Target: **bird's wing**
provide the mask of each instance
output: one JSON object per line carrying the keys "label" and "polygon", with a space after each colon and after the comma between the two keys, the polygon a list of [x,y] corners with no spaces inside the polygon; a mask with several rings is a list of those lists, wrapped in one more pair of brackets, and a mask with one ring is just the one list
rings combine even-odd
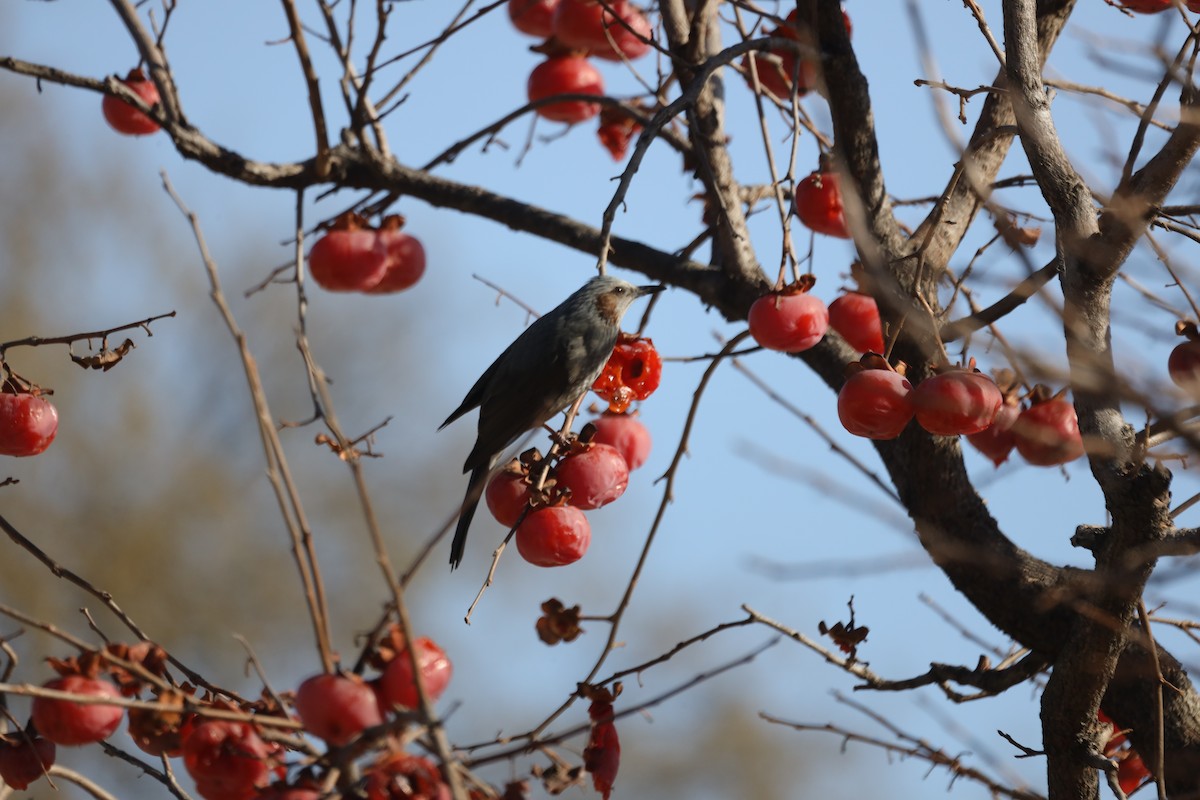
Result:
{"label": "bird's wing", "polygon": [[484,398],[487,386],[507,353],[505,350],[483,373],[467,393],[460,405],[454,410],[438,428],[440,430],[475,408],[480,406]]}
{"label": "bird's wing", "polygon": [[488,386],[502,369],[507,371],[522,372],[530,368],[535,364],[528,355],[543,352],[545,348],[553,347],[554,332],[547,323],[547,317],[543,316],[533,321],[492,363],[483,373],[467,393],[461,404],[455,409],[439,427],[440,430],[483,403],[488,393]]}
{"label": "bird's wing", "polygon": [[480,405],[479,432],[477,442],[465,461],[464,472],[473,469],[507,447],[525,432],[538,426],[550,418],[574,398],[562,398],[568,387],[569,379],[567,360],[558,347],[551,347],[546,351],[551,355],[538,359],[517,357],[506,360],[490,378],[494,382]]}

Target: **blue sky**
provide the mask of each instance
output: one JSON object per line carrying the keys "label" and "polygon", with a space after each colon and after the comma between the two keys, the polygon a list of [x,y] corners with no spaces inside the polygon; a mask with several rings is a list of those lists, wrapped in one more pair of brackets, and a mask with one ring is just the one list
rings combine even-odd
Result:
{"label": "blue sky", "polygon": [[[742,615],[742,603],[815,636],[817,621],[843,619],[848,598],[872,634],[861,654],[882,675],[899,678],[923,672],[931,661],[974,664],[981,649],[944,623],[920,598],[924,594],[990,643],[1006,643],[925,561],[899,509],[838,458],[821,439],[728,367],[721,368],[704,398],[670,506],[615,653],[603,673],[651,658],[681,639]],[[83,217],[71,222],[75,250],[38,267],[48,288],[35,300],[47,333],[104,326],[178,308],[181,330],[206,330],[214,345],[180,358],[181,339],[166,324],[138,348],[148,386],[176,390],[187,433],[226,443],[260,501],[267,493],[245,398],[234,394],[208,406],[205,385],[237,386],[237,364],[212,310],[186,227],[160,190],[161,168],[200,218],[234,306],[271,380],[292,388],[274,398],[279,418],[304,417],[307,400],[298,361],[289,350],[291,289],[283,286],[246,299],[240,293],[289,258],[295,199],[290,193],[239,186],[180,159],[164,136],[124,140],[103,126],[96,95],[46,84],[38,101],[72,169],[92,177],[119,173],[122,197],[139,210],[136,218]],[[384,299],[311,292],[310,338],[332,379],[340,418],[352,432],[395,416],[376,441],[387,457],[367,466],[391,534],[425,537],[449,513],[465,481],[458,470],[473,437],[474,417],[437,434],[439,422],[524,323],[524,313],[472,278],[473,272],[548,310],[590,275],[596,259],[465,215],[404,198],[397,207],[430,254],[427,276],[413,291]],[[536,605],[552,595],[601,615],[613,609],[664,490],[655,480],[669,463],[704,364],[668,362],[661,391],[641,407],[656,449],[620,503],[593,515],[593,550],[581,564],[562,570],[537,570],[509,557],[469,628],[461,623],[501,529],[479,515],[464,569],[443,575],[440,551],[414,589],[412,603],[421,630],[443,642],[456,664],[450,734],[460,744],[526,728],[558,705],[595,657],[603,625],[575,645],[548,650],[531,640]],[[313,149],[309,111],[284,17],[275,4],[181,3],[166,43],[188,119],[216,142],[261,161],[304,159]],[[853,0],[854,44],[871,85],[888,189],[900,199],[939,193],[957,155],[937,123],[912,34],[909,7],[920,8],[943,79],[970,88],[989,82],[997,66],[974,21],[957,2],[865,3]],[[412,166],[524,103],[525,75],[538,62],[500,10],[454,37],[410,85],[407,99],[386,122],[392,149]],[[628,774],[636,776],[638,751],[719,723],[705,713],[730,697],[745,710],[884,733],[830,697],[855,683],[795,644],[780,643],[753,663],[621,725]],[[437,172],[599,225],[621,169],[598,146],[592,126],[536,125],[531,151],[517,161],[531,131],[520,119],[484,152],[476,146]],[[1011,462],[998,470],[970,451],[969,465],[992,509],[1016,543],[1055,563],[1088,563],[1067,541],[1077,524],[1103,524],[1104,506],[1083,462],[1059,472]],[[1040,785],[1041,761],[1015,761],[996,728],[1035,748],[1039,740],[1036,697],[1023,686],[996,700],[954,707],[932,690],[890,697],[855,695],[917,735]],[[94,77],[127,71],[137,54],[105,4],[23,3],[4,7],[0,52]],[[768,736],[799,759],[778,794],[918,798],[945,786],[942,773],[853,747],[842,758],[834,738],[775,729]],[[1132,67],[1117,77],[1088,58],[1094,46],[1129,64],[1150,64],[1118,48],[1118,39],[1181,41],[1180,19],[1126,17],[1098,0],[1083,0],[1049,67],[1054,75],[1147,98],[1151,88]],[[688,199],[698,189],[667,147],[652,147],[615,224],[615,234],[674,251],[694,236],[700,207]],[[319,523],[331,534],[321,545],[335,576],[377,582],[357,519],[324,519],[320,498],[353,493],[343,469],[313,452],[307,428],[287,439]],[[1069,150],[1100,191],[1111,188],[1132,117],[1064,94],[1054,107]],[[1171,321],[1123,285],[1118,290],[1118,358],[1131,374],[1163,387]],[[666,357],[701,355],[741,330],[675,289],[661,301],[647,330]],[[831,393],[801,366],[778,354],[757,353],[743,362],[878,471],[871,446],[840,431]],[[636,681],[623,701],[637,703],[742,654],[771,636],[757,629],[726,634]],[[758,121],[739,77],[730,75],[728,88],[731,149],[744,182],[767,180]],[[442,29],[457,3],[395,2],[390,53],[424,42]],[[1057,321],[1046,303],[1031,303],[1006,321],[1007,336],[1063,365]],[[850,244],[817,236],[813,268],[821,297],[832,300],[853,255]],[[263,654],[279,686],[293,685],[319,667],[299,618],[295,650]],[[980,298],[997,297],[1023,274],[1020,262],[994,247],[979,259]],[[756,216],[752,230],[760,262],[771,275],[779,264],[779,227],[773,211]],[[1138,248],[1129,273],[1181,306],[1149,250]],[[332,126],[341,125],[333,61],[313,43]],[[1167,616],[1199,614],[1180,579],[1150,592],[1148,602],[1174,597]],[[310,225],[353,201],[351,192],[318,201],[310,191],[304,212]],[[24,481],[54,474],[79,478],[49,456],[43,464],[21,464]],[[633,93],[637,84],[614,64],[601,65],[612,94]],[[1008,190],[1000,201],[1044,213],[1033,190]],[[171,260],[139,242],[147,224],[170,243]],[[960,269],[989,235],[986,219],[954,262]],[[815,167],[816,145],[809,136],[798,144],[798,173]],[[0,89],[33,95],[32,81],[3,73]],[[209,657],[236,666],[242,652],[226,640]],[[1001,365],[981,337],[971,350],[985,369]],[[443,488],[435,508],[413,476],[417,471]],[[1197,491],[1195,477],[1177,469],[1177,499]],[[771,577],[762,564],[803,567],[792,580]],[[1032,261],[1045,264],[1054,238],[1048,225]],[[771,142],[787,154],[786,127],[771,118]],[[1016,148],[1000,177],[1025,172]],[[827,115],[818,97],[804,107],[821,126]],[[258,534],[282,538],[282,528],[267,518]],[[959,782],[956,796],[984,797],[982,789]],[[992,24],[999,26],[999,2],[982,4]],[[394,80],[414,62],[410,58],[379,79]],[[803,252],[808,235],[796,224],[791,232]],[[1185,251],[1178,252],[1186,276],[1195,274]],[[641,794],[631,778],[617,795]],[[1186,175],[1180,193],[1191,196],[1196,182]],[[913,224],[927,206],[901,212]],[[0,329],[3,340],[35,333]],[[282,556],[272,580],[291,568]],[[1175,642],[1185,663],[1198,658]],[[718,786],[697,795],[730,796]],[[882,558],[896,569],[869,569]]]}

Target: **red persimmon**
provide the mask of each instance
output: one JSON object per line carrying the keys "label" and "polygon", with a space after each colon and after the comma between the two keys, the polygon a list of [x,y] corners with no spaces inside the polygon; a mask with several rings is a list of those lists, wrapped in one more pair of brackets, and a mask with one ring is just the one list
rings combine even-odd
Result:
{"label": "red persimmon", "polygon": [[1140,755],[1131,749],[1119,763],[1117,775],[1119,784],[1123,792],[1128,795],[1152,775]]}
{"label": "red persimmon", "polygon": [[11,734],[6,738],[0,736],[0,782],[18,791],[25,791],[30,784],[38,779],[55,763],[57,746],[51,741],[31,733],[27,736],[19,734]]}
{"label": "red persimmon", "polygon": [[871,439],[882,440],[894,439],[902,432],[914,415],[911,394],[913,390],[910,382],[903,376],[889,369],[867,368],[856,372],[848,377],[838,394],[837,407],[839,419],[848,432]]}
{"label": "red persimmon", "polygon": [[297,689],[294,702],[295,709],[306,731],[335,746],[340,746],[354,739],[365,729],[383,722],[375,692],[359,676],[350,674],[323,674],[308,677]]}
{"label": "red persimmon", "polygon": [[830,326],[860,353],[873,352],[882,354],[885,346],[882,333],[882,327],[877,303],[871,296],[858,292],[846,292],[830,303],[828,309]]}
{"label": "red persimmon", "polygon": [[537,566],[550,567],[567,565],[579,560],[587,551],[591,539],[590,525],[582,511],[574,506],[563,505],[537,509],[529,514],[517,529],[515,538],[518,551],[525,560]]}
{"label": "red persimmon", "polygon": [[394,293],[410,288],[418,282],[426,270],[426,254],[423,246],[418,239],[400,230],[404,219],[396,214],[386,217],[378,231],[376,244],[384,249],[386,260],[386,266],[382,276],[377,283],[365,290],[370,294]]}
{"label": "red persimmon", "polygon": [[[604,95],[604,84],[600,73],[583,57],[576,55],[562,55],[551,57],[537,66],[530,74],[527,85],[527,95],[530,103],[558,95],[567,94]],[[576,124],[599,114],[600,104],[578,100],[565,100],[539,106],[535,112],[546,119],[571,124]]]}
{"label": "red persimmon", "polygon": [[796,184],[794,191],[794,204],[796,215],[804,225],[815,232],[839,238],[848,239],[850,234],[845,217],[839,175],[833,171],[815,171]]}
{"label": "red persimmon", "polygon": [[[38,696],[33,699],[31,714],[34,726],[42,736],[61,746],[75,746],[95,743],[104,740],[117,729],[123,716],[123,710],[120,706],[95,703],[80,703],[69,700]],[[77,674],[67,674],[46,682],[43,688],[94,698],[120,699],[120,691],[109,681]]]}
{"label": "red persimmon", "polygon": [[981,373],[958,369],[953,369],[924,379],[912,392],[911,397],[917,421],[928,432],[939,435],[973,434],[984,430],[992,424],[1002,402],[1002,394],[992,379]]}
{"label": "red persimmon", "polygon": [[567,491],[567,502],[571,505],[584,510],[599,508],[616,500],[624,493],[628,485],[629,469],[627,462],[614,446],[594,442],[567,456],[555,467],[556,489]]}
{"label": "red persimmon", "polygon": [[1068,463],[1085,454],[1074,405],[1059,396],[1040,402],[1036,402],[1020,414],[1013,428],[1017,450],[1028,463],[1039,466],[1052,466]]}
{"label": "red persimmon", "polygon": [[592,775],[594,789],[602,795],[603,800],[608,800],[615,782],[620,760],[620,743],[615,724],[612,718],[613,708],[612,703],[596,700],[590,704],[589,713],[592,723],[588,742],[583,757],[585,769]]}
{"label": "red persimmon", "polygon": [[767,349],[785,352],[800,352],[815,346],[825,334],[829,324],[829,311],[821,300],[802,289],[798,291],[789,289],[781,293],[773,293],[762,296],[752,304],[748,317],[750,333],[758,344]]}
{"label": "red persimmon", "polygon": [[1019,416],[1021,410],[1017,405],[1006,402],[1001,404],[991,425],[979,432],[967,435],[967,440],[972,446],[990,459],[997,468],[1006,461],[1015,444],[1015,436],[1011,430]]}
{"label": "red persimmon", "polygon": [[207,800],[226,800],[252,797],[256,789],[267,786],[270,778],[272,748],[262,740],[249,723],[237,721],[213,719],[196,724],[184,741],[183,756],[185,767],[195,782],[198,793]]}
{"label": "red persimmon", "polygon": [[[102,112],[105,119],[114,130],[127,135],[146,135],[158,131],[161,127],[152,118],[126,101],[113,95],[104,95],[102,102]],[[148,105],[153,106],[161,102],[160,94],[154,82],[146,78],[141,69],[134,69],[121,81]]]}
{"label": "red persimmon", "polygon": [[[419,706],[419,697],[408,650],[399,650],[386,666],[379,680],[379,695],[382,705],[389,710],[395,707],[414,709]],[[426,637],[418,637],[414,641],[421,681],[431,702],[435,702],[445,690],[453,674],[453,666],[445,652],[432,640]]]}
{"label": "red persimmon", "polygon": [[57,431],[58,418],[56,408],[45,398],[31,394],[13,394],[0,391],[0,455],[19,457],[36,455],[46,450],[54,439]]}
{"label": "red persimmon", "polygon": [[[817,64],[811,54],[805,55],[785,46],[760,52],[754,53],[754,64],[760,86],[771,92],[777,99],[784,100],[794,93],[801,97],[817,84]],[[814,43],[811,36],[802,37],[796,19],[796,13],[793,9],[787,16],[785,24],[765,33],[771,37],[789,39],[813,47]],[[752,83],[750,72],[750,53],[741,62],[747,81]],[[843,20],[848,36],[851,32],[851,20],[843,10]]]}
{"label": "red persimmon", "polygon": [[632,138],[642,130],[642,126],[631,117],[611,107],[606,107],[600,111],[600,124],[597,131],[598,139],[616,162],[624,159]]}
{"label": "red persimmon", "polygon": [[1121,6],[1137,13],[1148,14],[1153,14],[1162,12],[1172,7],[1173,3],[1172,0],[1120,0]]}
{"label": "red persimmon", "polygon": [[1122,790],[1127,796],[1151,775],[1142,758],[1132,747],[1127,746],[1127,737],[1121,732],[1121,728],[1102,711],[1098,711],[1098,718],[1103,723],[1107,723],[1110,728],[1102,749],[1106,758],[1118,760],[1117,780]]}
{"label": "red persimmon", "polygon": [[514,26],[523,33],[540,38],[549,38],[552,34],[552,18],[560,0],[509,0],[507,7],[508,15]]}
{"label": "red persimmon", "polygon": [[591,441],[595,443],[608,444],[616,448],[625,460],[630,470],[636,469],[644,464],[650,453],[652,442],[650,434],[635,414],[619,414],[608,412],[590,422],[596,427],[596,432]]}
{"label": "red persimmon", "polygon": [[361,216],[348,212],[336,218],[330,229],[313,245],[308,258],[310,274],[317,284],[330,291],[366,291],[380,283],[390,263],[386,245]]}
{"label": "red persimmon", "polygon": [[651,48],[647,40],[652,39],[653,31],[647,19],[640,9],[625,0],[608,0],[603,4],[596,0],[560,0],[554,12],[552,23],[553,34],[560,43],[568,47],[582,49],[599,58],[616,61],[624,59],[634,60],[647,54]]}
{"label": "red persimmon", "polygon": [[1190,339],[1179,344],[1173,349],[1168,358],[1168,370],[1170,378],[1175,384],[1188,391],[1197,391],[1200,387],[1200,341]]}
{"label": "red persimmon", "polygon": [[526,474],[518,461],[514,460],[511,464],[503,470],[494,474],[489,481],[485,490],[484,499],[489,510],[499,524],[509,527],[514,526],[529,502],[529,484],[526,480]]}

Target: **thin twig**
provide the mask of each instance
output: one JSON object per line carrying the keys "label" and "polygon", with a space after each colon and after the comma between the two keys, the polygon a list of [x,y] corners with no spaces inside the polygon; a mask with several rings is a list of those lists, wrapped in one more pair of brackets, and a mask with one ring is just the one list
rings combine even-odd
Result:
{"label": "thin twig", "polygon": [[0,515],[0,527],[10,539],[34,556],[39,561],[56,577],[64,579],[82,589],[87,593],[98,599],[131,631],[141,640],[150,639],[125,611],[118,606],[110,592],[99,589],[76,573],[58,563],[17,530],[7,519]]}
{"label": "thin twig", "polygon": [[82,340],[105,339],[115,333],[136,328],[142,328],[150,338],[154,335],[149,325],[155,321],[166,318],[173,318],[178,314],[175,310],[161,314],[155,315],[140,321],[128,323],[104,330],[86,332],[50,337],[42,337],[34,336],[0,343],[0,358],[8,349],[21,346],[29,346],[33,347],[57,344],[65,344],[69,345]]}
{"label": "thin twig", "polygon": [[820,424],[816,419],[799,408],[772,388],[738,358],[734,358],[731,365],[740,372],[768,397],[809,426],[828,446],[833,453],[843,458],[895,503],[904,507],[894,489],[856,457],[840,445]]}
{"label": "thin twig", "polygon": [[1165,712],[1163,692],[1164,679],[1161,669],[1157,644],[1154,639],[1149,616],[1144,599],[1138,599],[1138,613],[1144,635],[1148,642],[1147,650],[1150,654],[1156,681],[1155,693],[1156,699],[1154,732],[1156,756],[1152,765],[1152,771],[1156,781],[1158,800],[1167,800],[1165,778]]}
{"label": "thin twig", "polygon": [[316,142],[316,175],[321,179],[329,173],[329,144],[325,114],[321,98],[319,81],[312,61],[294,0],[281,0],[288,21],[290,36],[295,48],[307,86],[307,93],[312,115]]}
{"label": "thin twig", "polygon": [[256,414],[256,419],[267,464],[267,474],[292,543],[292,552],[297,564],[322,664],[327,672],[333,670],[334,658],[322,583],[313,554],[311,531],[268,402],[257,364],[249,348],[248,338],[238,325],[224,296],[217,268],[208,250],[198,219],[175,191],[164,170],[161,175],[164,188],[191,226],[211,287],[210,296],[220,313],[227,329],[236,342]]}
{"label": "thin twig", "polygon": [[55,763],[49,770],[49,775],[58,777],[64,781],[74,784],[86,793],[97,800],[119,800],[118,796],[113,794],[102,788],[99,784],[77,771]]}
{"label": "thin twig", "polygon": [[[738,667],[751,663],[761,653],[778,643],[779,637],[774,637],[742,656],[710,670],[698,674],[691,679],[667,691],[633,707],[627,708],[613,714],[612,719],[617,720],[635,714],[639,714],[690,690],[696,686]],[[538,738],[536,742],[532,741],[494,753],[466,760],[467,765],[473,767],[507,760],[526,753],[532,748],[558,743],[587,731],[592,727],[589,722],[572,728]],[[499,743],[497,741],[475,747],[491,746]],[[530,737],[522,736],[513,739],[524,739]],[[462,748],[468,750],[473,748]]]}
{"label": "thin twig", "polygon": [[977,769],[964,765],[959,757],[950,756],[939,749],[932,748],[924,744],[895,744],[868,735],[852,732],[831,723],[820,724],[790,721],[761,711],[758,716],[767,722],[792,728],[798,731],[809,731],[833,734],[845,743],[857,742],[881,749],[889,754],[919,758],[928,761],[931,765],[945,767],[955,779],[961,777],[980,783],[995,795],[1021,800],[1046,800],[1043,796],[1031,791],[1011,788],[991,779]]}

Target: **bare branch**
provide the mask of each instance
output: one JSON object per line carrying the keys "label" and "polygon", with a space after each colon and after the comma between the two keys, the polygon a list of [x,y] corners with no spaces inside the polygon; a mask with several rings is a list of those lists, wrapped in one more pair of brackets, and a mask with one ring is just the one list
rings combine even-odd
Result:
{"label": "bare branch", "polygon": [[307,43],[294,0],[281,0],[288,21],[290,36],[296,51],[306,83],[309,102],[312,114],[316,139],[315,174],[318,180],[327,176],[329,167],[328,160],[329,143],[325,115],[321,98],[319,81],[310,56]]}

